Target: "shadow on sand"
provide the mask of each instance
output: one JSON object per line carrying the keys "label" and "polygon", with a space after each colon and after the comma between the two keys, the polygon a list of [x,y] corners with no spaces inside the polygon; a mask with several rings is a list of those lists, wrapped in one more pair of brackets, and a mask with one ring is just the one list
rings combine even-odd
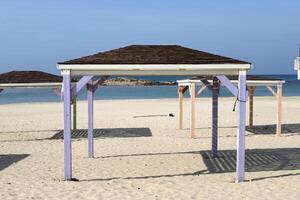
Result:
{"label": "shadow on sand", "polygon": [[[272,124],[270,125],[257,125],[252,128],[247,127],[246,130],[252,133],[257,134],[265,135],[272,134],[276,134],[276,124]],[[300,134],[300,123],[295,123],[291,124],[282,124],[282,134],[292,134],[297,135],[295,134]]]}
{"label": "shadow on sand", "polygon": [[[105,138],[124,137],[124,138],[131,137],[151,137],[152,135],[152,133],[150,129],[148,128],[110,128],[106,129],[94,129],[94,138]],[[72,139],[74,139],[87,138],[88,134],[88,133],[87,129],[79,129],[75,130],[72,130]],[[60,131],[50,138],[48,139],[63,139],[63,130],[60,130]]]}
{"label": "shadow on sand", "polygon": [[24,159],[30,155],[28,154],[7,154],[5,155],[0,155],[0,171],[21,160]]}
{"label": "shadow on sand", "polygon": [[[156,178],[167,177],[188,176],[192,176],[204,174],[227,173],[236,171],[236,150],[222,150],[218,152],[218,157],[214,158],[210,156],[210,151],[198,151],[184,152],[143,154],[119,155],[108,156],[98,157],[98,159],[105,159],[121,157],[147,156],[179,154],[195,154],[201,156],[202,159],[206,166],[206,169],[189,173],[158,175],[131,177],[117,177],[92,179],[80,180],[81,181],[105,181],[119,179],[141,179]],[[295,170],[300,170],[300,148],[280,148],[276,149],[258,149],[246,150],[246,159],[245,166],[246,172],[274,171]],[[256,178],[250,181],[254,181],[272,178],[277,178],[291,176],[296,176],[300,175],[297,171],[296,173],[289,173]]]}

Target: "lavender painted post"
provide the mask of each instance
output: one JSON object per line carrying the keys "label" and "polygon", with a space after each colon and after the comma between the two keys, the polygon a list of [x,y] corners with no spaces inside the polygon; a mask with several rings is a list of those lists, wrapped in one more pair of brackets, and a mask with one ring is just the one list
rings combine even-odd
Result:
{"label": "lavender painted post", "polygon": [[235,96],[239,95],[238,94],[238,90],[232,83],[225,75],[218,75],[217,77],[226,88]]}
{"label": "lavender painted post", "polygon": [[72,178],[72,156],[71,137],[71,77],[70,72],[64,72],[63,77],[63,84],[64,90],[63,94],[64,98],[64,179],[67,180],[71,180]]}
{"label": "lavender painted post", "polygon": [[92,158],[93,156],[94,158],[94,149],[93,132],[93,101],[94,95],[93,80],[90,80],[87,86],[87,90],[88,108],[88,157]]}
{"label": "lavender painted post", "polygon": [[74,97],[73,95],[72,102],[73,113],[72,113],[73,115],[73,130],[76,130],[77,128],[77,95],[75,95]]}
{"label": "lavender painted post", "polygon": [[84,76],[75,84],[77,85],[73,86],[71,90],[72,90],[71,93],[72,97],[76,95],[93,77],[94,76]]}
{"label": "lavender painted post", "polygon": [[237,150],[236,177],[236,181],[239,182],[243,182],[245,178],[245,136],[246,116],[246,103],[247,99],[246,86],[246,71],[240,71],[239,73],[238,88],[238,118],[239,122],[238,122],[237,143]]}
{"label": "lavender painted post", "polygon": [[212,157],[216,157],[217,156],[218,148],[218,104],[219,86],[219,81],[217,77],[214,77],[213,80],[213,85],[211,90],[212,92],[212,147],[211,151]]}

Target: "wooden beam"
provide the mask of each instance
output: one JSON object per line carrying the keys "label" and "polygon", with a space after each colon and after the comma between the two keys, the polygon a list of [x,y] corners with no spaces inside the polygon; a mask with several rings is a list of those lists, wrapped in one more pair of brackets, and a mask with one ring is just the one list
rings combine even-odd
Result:
{"label": "wooden beam", "polygon": [[195,97],[196,99],[195,92],[195,83],[191,83],[189,87],[190,98],[191,102],[191,106],[190,121],[190,128],[191,138],[195,138]]}
{"label": "wooden beam", "polygon": [[227,88],[236,98],[238,94],[238,90],[236,86],[224,75],[221,75],[217,76],[217,77],[226,88]]}
{"label": "wooden beam", "polygon": [[277,97],[277,93],[275,92],[271,86],[267,86],[267,89],[276,97]]}
{"label": "wooden beam", "polygon": [[62,97],[62,93],[60,88],[52,88],[52,90],[57,96]]}
{"label": "wooden beam", "polygon": [[254,100],[253,102],[254,96],[255,86],[249,86],[249,128],[253,128],[253,106]]}
{"label": "wooden beam", "polygon": [[107,79],[111,76],[103,76],[97,80],[93,82],[93,92],[95,92]]}
{"label": "wooden beam", "polygon": [[181,88],[182,87],[178,87],[179,104],[179,129],[182,129],[183,127],[183,92]]}
{"label": "wooden beam", "polygon": [[76,85],[72,87],[72,89],[71,93],[72,97],[78,94],[79,91],[94,77],[92,76],[83,76],[76,84]]}
{"label": "wooden beam", "polygon": [[276,132],[276,136],[281,136],[282,122],[282,83],[278,83],[277,88],[277,115]]}
{"label": "wooden beam", "polygon": [[205,79],[201,79],[201,82],[210,90],[214,89],[213,88],[213,87],[209,82],[209,81]]}
{"label": "wooden beam", "polygon": [[196,94],[196,96],[199,96],[206,88],[205,84],[204,86],[203,84]]}
{"label": "wooden beam", "polygon": [[183,94],[186,92],[189,87],[190,86],[179,86],[179,89],[182,93]]}

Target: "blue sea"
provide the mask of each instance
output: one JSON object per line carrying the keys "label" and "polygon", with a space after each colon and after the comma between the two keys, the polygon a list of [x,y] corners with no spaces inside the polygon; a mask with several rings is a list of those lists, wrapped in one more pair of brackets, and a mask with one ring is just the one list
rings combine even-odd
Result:
{"label": "blue sea", "polygon": [[[146,99],[169,98],[177,98],[177,86],[176,85],[172,86],[130,86],[110,86],[100,87],[95,94],[95,99]],[[59,102],[60,98],[56,95],[53,92],[50,88],[39,88],[21,89],[15,88],[17,89],[6,89],[0,93],[0,104],[18,103],[33,102]],[[300,82],[295,75],[262,75],[268,77],[284,79],[286,82],[283,87],[283,96],[300,96]],[[138,77],[137,78],[150,80],[165,81],[176,81],[176,80],[188,78],[189,77],[176,77]],[[272,94],[264,87],[257,87],[255,92],[255,96],[271,96]],[[225,88],[221,88],[221,96],[232,96]],[[79,93],[79,100],[83,100],[86,99],[86,91],[84,90]],[[207,89],[200,95],[208,97],[212,94],[208,90]],[[187,92],[185,95],[188,96]]]}

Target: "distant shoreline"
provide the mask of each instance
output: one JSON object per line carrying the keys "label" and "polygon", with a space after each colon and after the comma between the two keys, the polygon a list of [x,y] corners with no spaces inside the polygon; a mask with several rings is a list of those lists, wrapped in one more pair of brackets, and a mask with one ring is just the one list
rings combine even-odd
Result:
{"label": "distant shoreline", "polygon": [[178,84],[174,81],[163,81],[149,80],[133,78],[117,77],[113,78],[111,78],[105,81],[102,85],[103,86],[153,86],[170,85],[174,85]]}

